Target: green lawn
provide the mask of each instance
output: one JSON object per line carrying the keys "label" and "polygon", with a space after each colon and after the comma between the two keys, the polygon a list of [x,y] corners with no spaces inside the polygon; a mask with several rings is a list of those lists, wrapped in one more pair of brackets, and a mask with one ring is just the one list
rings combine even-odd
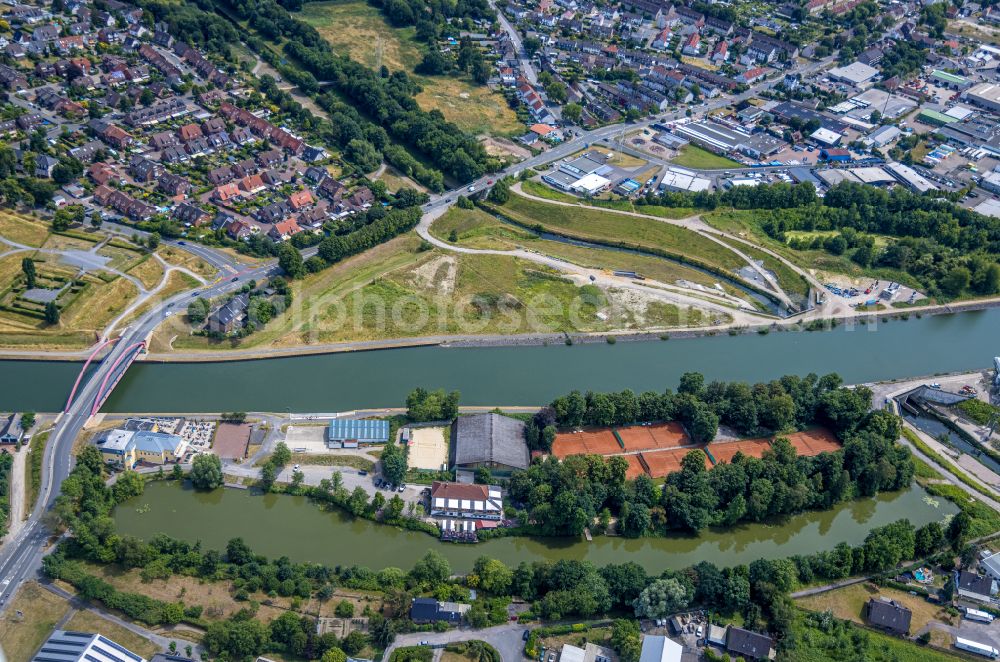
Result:
{"label": "green lawn", "polygon": [[804,302],[808,299],[809,285],[807,281],[790,267],[780,260],[769,254],[759,249],[737,241],[722,239],[727,243],[756,260],[762,262],[764,268],[774,273],[780,286],[793,300],[798,299]]}
{"label": "green lawn", "polygon": [[682,148],[680,152],[671,162],[682,167],[687,167],[695,169],[724,169],[734,167],[742,167],[742,164],[723,156],[717,155],[693,144],[689,144]]}
{"label": "green lawn", "polygon": [[555,205],[528,199],[518,195],[512,195],[509,201],[501,208],[502,212],[513,219],[530,227],[536,226],[581,238],[663,252],[679,256],[730,272],[745,266],[743,262],[736,254],[722,246],[690,230],[663,222],[584,207],[574,207]]}
{"label": "green lawn", "polygon": [[861,660],[868,662],[953,662],[957,658],[941,651],[876,632],[864,629],[852,623],[823,615],[799,612],[794,621],[789,639],[794,642],[794,649],[787,651],[784,659],[800,662],[853,662]]}

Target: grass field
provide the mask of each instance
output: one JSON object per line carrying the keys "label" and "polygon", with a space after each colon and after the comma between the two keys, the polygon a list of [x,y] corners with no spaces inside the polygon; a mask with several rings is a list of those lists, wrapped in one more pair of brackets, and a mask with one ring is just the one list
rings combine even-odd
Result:
{"label": "grass field", "polygon": [[338,53],[345,54],[371,68],[386,67],[407,72],[424,89],[416,98],[423,110],[438,110],[461,129],[474,134],[513,135],[523,132],[525,128],[517,119],[501,94],[494,94],[486,87],[473,84],[467,77],[437,76],[420,76],[413,73],[423,56],[423,46],[415,40],[415,28],[394,28],[388,25],[378,9],[360,0],[351,0],[344,2],[308,2],[297,16],[317,29]]}
{"label": "grass field", "polygon": [[580,238],[614,242],[623,242],[643,248],[657,249],[692,258],[727,271],[733,271],[743,266],[743,262],[736,254],[722,246],[685,228],[654,220],[622,215],[596,209],[580,208],[547,204],[513,194],[502,209],[505,214],[529,226],[540,225],[544,228],[567,233]]}
{"label": "grass field", "polygon": [[26,477],[26,492],[25,513],[31,513],[38,497],[41,485],[41,470],[45,447],[50,435],[50,431],[33,434],[29,447],[30,451],[28,457]]}
{"label": "grass field", "polygon": [[684,146],[675,158],[671,159],[671,162],[679,166],[697,169],[724,169],[734,167],[739,167],[742,165],[731,159],[717,155],[693,144],[689,144]]}
{"label": "grass field", "polygon": [[912,610],[912,617],[910,631],[916,633],[931,621],[936,621],[951,624],[958,619],[950,616],[942,607],[928,602],[920,596],[911,595],[907,592],[889,588],[880,588],[870,583],[862,583],[795,600],[800,607],[816,612],[830,611],[838,618],[863,624],[862,610],[866,602],[871,598],[879,599],[880,596],[891,599]]}
{"label": "grass field", "polygon": [[796,644],[793,657],[788,658],[800,662],[853,662],[857,660],[868,662],[954,662],[956,657],[940,651],[876,632],[862,629],[851,623],[834,622],[828,630],[808,626],[805,613],[799,611],[790,630]]}
{"label": "grass field", "polygon": [[662,218],[679,219],[690,217],[698,213],[695,209],[684,207],[667,207],[655,205],[637,205],[628,199],[582,199],[553,189],[538,181],[531,180],[521,183],[522,191],[526,194],[558,202],[592,206],[597,208],[638,213]]}
{"label": "grass field", "polygon": [[[608,249],[595,249],[540,239],[532,233],[505,223],[480,209],[466,210],[453,206],[447,213],[433,223],[429,231],[435,236],[447,242],[453,229],[459,238],[455,245],[475,248],[508,250],[520,247],[563,259],[581,266],[612,271],[619,270],[635,271],[651,279],[670,284],[683,280],[715,288],[718,280],[700,271],[663,259]],[[725,292],[737,296],[743,295],[741,291],[722,283]]]}
{"label": "grass field", "polygon": [[323,466],[345,466],[368,471],[372,471],[375,465],[374,461],[355,455],[329,454],[293,453],[291,461],[292,464]]}
{"label": "grass field", "polygon": [[[217,273],[216,269],[201,258],[180,248],[167,245],[159,247],[157,254],[171,265],[183,267],[205,278],[211,278]],[[234,253],[229,249],[213,249],[215,250],[236,255],[239,261],[246,264],[255,264],[258,260]]]}
{"label": "grass field", "polygon": [[129,275],[133,276],[139,280],[147,290],[153,289],[162,280],[164,273],[163,265],[157,260],[151,256],[147,255],[144,259],[138,262],[127,271]]}
{"label": "grass field", "polygon": [[0,236],[19,244],[34,247],[42,247],[49,234],[49,226],[39,220],[8,210],[3,210],[0,214]]}
{"label": "grass field", "polygon": [[[0,619],[0,639],[9,662],[28,662],[50,633],[58,621],[70,608],[65,600],[42,588],[33,581],[23,585]],[[18,610],[24,615],[18,617]]]}
{"label": "grass field", "polygon": [[[25,349],[34,348],[79,347],[89,345],[97,334],[139,294],[137,287],[127,279],[101,272],[109,281],[89,272],[78,280],[85,285],[79,293],[60,296],[61,318],[58,325],[47,325],[42,319],[11,309],[0,310],[0,345]],[[4,296],[20,274],[22,254],[16,254],[0,259],[0,299]],[[53,276],[72,279],[78,274],[75,268],[62,265],[47,255],[36,256],[36,268],[41,280]],[[9,301],[16,297],[16,291],[6,297]],[[58,237],[62,241],[79,241],[71,238]]]}
{"label": "grass field", "polygon": [[389,191],[394,193],[401,188],[405,187],[426,193],[427,189],[413,180],[399,173],[391,167],[387,167],[383,174],[377,178],[385,183]]}
{"label": "grass field", "polygon": [[808,282],[793,269],[780,260],[762,250],[737,241],[722,239],[727,243],[761,263],[764,268],[774,273],[780,288],[794,300],[797,299],[801,302],[807,302],[810,287]]}
{"label": "grass field", "polygon": [[148,639],[91,611],[77,611],[65,625],[65,629],[83,632],[97,632],[149,660],[157,653],[160,652],[160,648]]}

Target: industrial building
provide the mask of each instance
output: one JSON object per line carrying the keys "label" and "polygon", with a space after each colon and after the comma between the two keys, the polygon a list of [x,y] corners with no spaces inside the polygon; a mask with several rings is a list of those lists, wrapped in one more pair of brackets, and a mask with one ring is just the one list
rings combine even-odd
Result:
{"label": "industrial building", "polygon": [[328,425],[326,441],[328,448],[358,448],[360,444],[385,444],[389,439],[390,426],[388,421],[372,419],[332,419]]}
{"label": "industrial building", "polygon": [[32,662],[146,662],[145,658],[129,650],[123,646],[99,634],[86,633],[56,629],[49,636],[32,658]]}
{"label": "industrial building", "polygon": [[875,148],[880,148],[891,143],[898,138],[901,134],[900,130],[894,124],[881,127],[869,135],[864,142]]}
{"label": "industrial building", "polygon": [[723,154],[735,152],[740,152],[752,158],[759,159],[770,155],[780,150],[782,145],[781,141],[764,133],[752,134],[711,121],[697,121],[678,126],[675,131],[678,135],[695,144],[716,153]]}
{"label": "industrial building", "polygon": [[857,86],[872,81],[879,73],[879,69],[857,61],[848,65],[831,69],[828,72],[829,77],[834,80],[841,81]]}
{"label": "industrial building", "polygon": [[913,169],[900,163],[891,162],[885,165],[884,169],[894,177],[901,183],[917,193],[922,193],[933,190],[938,190],[937,186],[925,178]]}
{"label": "industrial building", "polygon": [[711,181],[705,178],[699,177],[692,172],[678,168],[668,167],[664,173],[659,186],[661,190],[672,191],[701,192],[706,192],[710,190],[711,186]]}
{"label": "industrial building", "polygon": [[981,83],[970,88],[964,92],[963,98],[969,102],[993,112],[1000,112],[1000,85],[993,83]]}
{"label": "industrial building", "polygon": [[683,646],[672,640],[662,635],[645,635],[642,640],[639,662],[682,662]]}
{"label": "industrial building", "polygon": [[842,136],[841,134],[823,127],[821,127],[808,136],[813,140],[813,141],[823,146],[828,147],[834,146],[841,140]]}

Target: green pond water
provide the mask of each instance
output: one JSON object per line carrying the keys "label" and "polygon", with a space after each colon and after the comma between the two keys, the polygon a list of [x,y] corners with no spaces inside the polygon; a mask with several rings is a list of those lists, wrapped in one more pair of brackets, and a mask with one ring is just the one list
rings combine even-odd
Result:
{"label": "green pond water", "polygon": [[948,501],[929,499],[923,489],[915,485],[907,490],[849,502],[828,511],[803,513],[773,524],[749,524],[718,531],[707,531],[698,536],[676,536],[636,539],[596,536],[593,541],[559,538],[500,538],[473,545],[442,543],[428,535],[354,519],[338,510],[327,512],[305,498],[274,494],[262,495],[248,490],[222,489],[206,493],[163,481],[147,484],[145,494],[118,507],[114,514],[118,532],[148,538],[157,533],[204,544],[208,548],[223,549],[230,538],[241,537],[257,552],[272,558],[285,555],[296,561],[338,565],[360,565],[376,569],[393,566],[409,569],[427,550],[436,549],[448,558],[455,572],[468,572],[479,555],[488,555],[513,566],[522,561],[572,559],[588,560],[597,565],[635,561],[653,573],[669,568],[682,568],[706,559],[724,567],[748,562],[760,558],[778,558],[830,549],[840,542],[858,545],[872,528],[906,517],[916,526],[954,514],[958,509]]}

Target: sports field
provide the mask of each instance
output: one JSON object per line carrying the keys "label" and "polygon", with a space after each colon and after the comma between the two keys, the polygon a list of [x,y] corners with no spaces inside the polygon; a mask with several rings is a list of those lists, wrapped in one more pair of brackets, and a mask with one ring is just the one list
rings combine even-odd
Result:
{"label": "sports field", "polygon": [[[693,449],[676,449],[672,450],[664,450],[639,453],[639,456],[647,469],[648,474],[653,478],[663,478],[670,474],[681,469],[681,464],[684,457]],[[711,463],[706,456],[705,461],[706,469],[711,469]]]}
{"label": "sports field", "polygon": [[764,451],[770,449],[770,440],[766,439],[752,439],[717,443],[710,443],[707,447],[707,449],[715,459],[717,463],[723,461],[730,463],[737,452],[741,452],[745,455],[757,458],[761,458]]}
{"label": "sports field", "polygon": [[408,445],[408,465],[413,468],[434,471],[440,470],[443,466],[447,466],[449,453],[448,428],[444,427],[421,427],[411,429],[410,438]]}
{"label": "sports field", "polygon": [[640,425],[621,428],[616,428],[626,451],[635,451],[656,449],[675,448],[690,444],[690,440],[682,425],[676,422],[647,425]]}
{"label": "sports field", "polygon": [[561,459],[573,455],[593,454],[604,455],[611,455],[621,453],[622,449],[610,428],[599,428],[569,433],[562,433],[557,435],[552,447],[552,454]]}
{"label": "sports field", "polygon": [[833,452],[842,448],[840,443],[830,430],[823,428],[815,428],[785,436],[794,447],[798,455],[805,456],[814,456],[826,452]]}
{"label": "sports field", "polygon": [[625,455],[621,457],[624,457],[628,463],[628,468],[626,471],[626,479],[632,480],[647,472],[638,455]]}

